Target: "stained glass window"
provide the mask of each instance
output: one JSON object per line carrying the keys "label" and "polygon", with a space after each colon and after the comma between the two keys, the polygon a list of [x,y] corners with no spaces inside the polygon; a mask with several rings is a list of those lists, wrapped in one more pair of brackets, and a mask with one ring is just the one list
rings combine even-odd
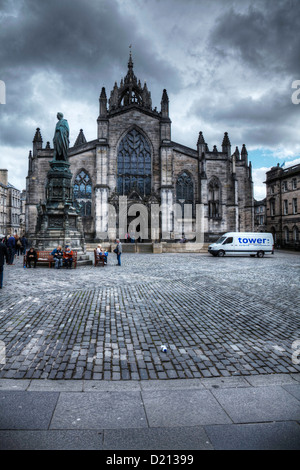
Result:
{"label": "stained glass window", "polygon": [[151,194],[151,152],[150,147],[145,137],[138,132],[137,130],[133,129],[123,138],[118,148],[117,169],[117,190],[120,195],[128,195],[133,189],[143,196]]}
{"label": "stained glass window", "polygon": [[81,216],[91,216],[91,209],[92,187],[92,183],[88,173],[83,170],[81,170],[76,177],[75,180],[73,189],[75,198],[81,207]]}

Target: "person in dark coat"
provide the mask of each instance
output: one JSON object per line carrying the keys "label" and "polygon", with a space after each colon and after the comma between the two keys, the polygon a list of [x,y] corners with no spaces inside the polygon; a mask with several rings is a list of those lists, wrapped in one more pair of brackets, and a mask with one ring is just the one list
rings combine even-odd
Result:
{"label": "person in dark coat", "polygon": [[26,254],[27,244],[27,240],[24,234],[21,239],[22,247],[22,254],[24,255]]}
{"label": "person in dark coat", "polygon": [[3,282],[3,272],[4,260],[5,258],[7,263],[9,256],[9,254],[6,246],[4,243],[0,242],[0,287],[2,290]]}
{"label": "person in dark coat", "polygon": [[14,236],[12,234],[7,240],[7,247],[9,251],[9,258],[7,262],[7,263],[11,265],[13,264],[16,250],[16,241]]}
{"label": "person in dark coat", "polygon": [[28,252],[27,251],[26,260],[26,266],[29,268],[31,268],[31,263],[33,262],[34,269],[35,267],[36,269],[37,257],[37,253],[32,246]]}

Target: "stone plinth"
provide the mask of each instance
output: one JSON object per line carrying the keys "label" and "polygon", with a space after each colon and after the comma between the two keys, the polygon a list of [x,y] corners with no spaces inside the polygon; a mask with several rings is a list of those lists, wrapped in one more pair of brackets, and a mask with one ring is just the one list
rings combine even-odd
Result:
{"label": "stone plinth", "polygon": [[69,168],[70,164],[65,161],[53,161],[49,163],[51,168],[47,174],[46,197],[46,201],[39,204],[37,208],[38,212],[36,239],[34,243],[37,248],[46,250],[54,248],[61,244],[62,248],[66,245],[70,245],[73,249],[78,250],[85,251],[85,246],[81,218],[79,214],[81,208],[75,207],[73,196],[73,190],[71,182],[72,178],[72,174]]}

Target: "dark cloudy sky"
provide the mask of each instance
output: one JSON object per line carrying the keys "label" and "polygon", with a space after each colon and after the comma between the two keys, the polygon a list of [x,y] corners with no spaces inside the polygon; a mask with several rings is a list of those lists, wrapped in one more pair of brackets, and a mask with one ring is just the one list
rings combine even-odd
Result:
{"label": "dark cloudy sky", "polygon": [[70,125],[72,146],[81,127],[88,141],[96,138],[96,121],[99,113],[98,100],[102,85],[109,96],[114,83],[126,75],[130,43],[132,47],[135,73],[142,83],[145,79],[152,94],[153,105],[160,109],[162,90],[166,88],[169,96],[173,140],[195,149],[200,129],[211,149],[215,143],[220,148],[224,132],[228,131],[233,148],[246,144],[253,167],[256,199],[266,195],[263,183],[266,170],[277,163],[289,165],[300,162],[300,105],[292,104],[292,83],[300,78],[300,0],[33,0],[0,0],[0,79],[6,83],[6,104],[0,106],[0,167],[9,169],[9,181],[20,189],[25,188],[28,155],[36,128],[40,126],[44,144],[52,140],[58,111],[63,112]]}

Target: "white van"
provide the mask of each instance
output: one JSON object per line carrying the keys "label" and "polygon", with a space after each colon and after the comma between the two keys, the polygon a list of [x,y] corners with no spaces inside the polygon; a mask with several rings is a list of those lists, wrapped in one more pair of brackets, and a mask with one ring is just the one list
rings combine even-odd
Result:
{"label": "white van", "polygon": [[228,232],[221,236],[217,242],[209,245],[208,252],[215,256],[223,256],[226,254],[248,254],[252,256],[262,257],[266,254],[274,254],[274,244],[273,235],[270,233],[239,232],[238,232]]}

